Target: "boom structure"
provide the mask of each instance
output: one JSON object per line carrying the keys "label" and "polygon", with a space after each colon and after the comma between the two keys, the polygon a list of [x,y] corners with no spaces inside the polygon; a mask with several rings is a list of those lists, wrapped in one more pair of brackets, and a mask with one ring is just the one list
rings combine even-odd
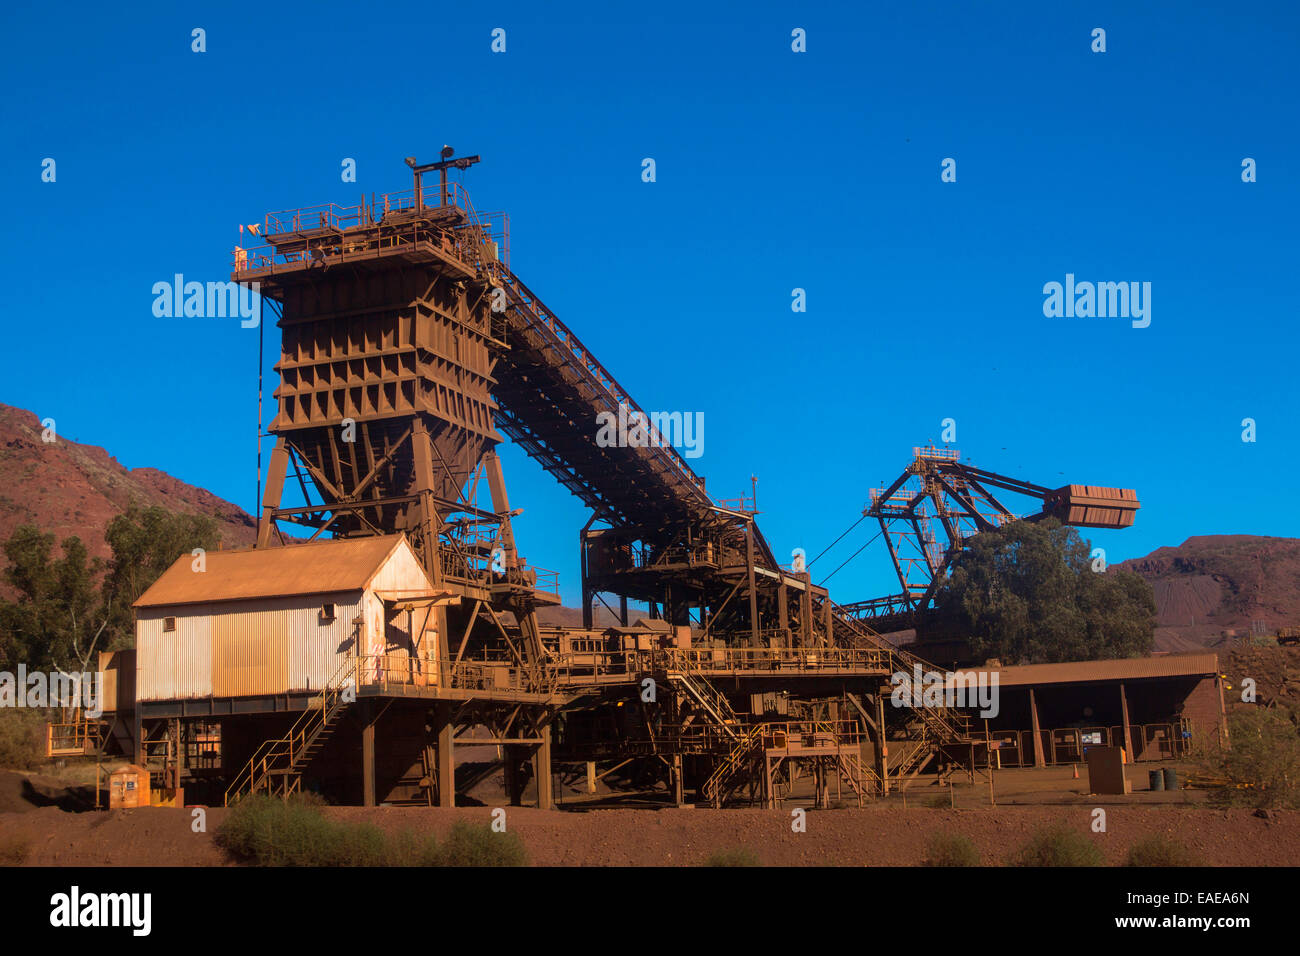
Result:
{"label": "boom structure", "polygon": [[[902,589],[900,593],[845,605],[846,613],[884,633],[914,626],[917,613],[929,606],[948,568],[975,535],[1020,520],[1034,522],[1050,517],[1070,526],[1117,529],[1131,526],[1140,505],[1132,489],[1067,484],[1054,489],[981,469],[962,461],[959,450],[929,446],[913,448],[913,459],[905,471],[889,485],[873,490],[865,515],[877,519]],[[999,498],[1005,492],[1038,501],[1038,510],[1016,515]]]}

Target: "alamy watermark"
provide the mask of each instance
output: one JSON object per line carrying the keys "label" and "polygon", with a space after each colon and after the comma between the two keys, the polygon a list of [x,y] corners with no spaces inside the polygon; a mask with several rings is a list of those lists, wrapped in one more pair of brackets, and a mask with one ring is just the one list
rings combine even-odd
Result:
{"label": "alamy watermark", "polygon": [[677,447],[683,449],[684,458],[700,458],[703,453],[704,431],[704,417],[702,412],[668,412],[658,411],[647,413],[629,409],[628,405],[620,403],[618,414],[606,411],[598,413],[596,417],[597,430],[596,441],[597,447]]}
{"label": "alamy watermark", "polygon": [[1131,318],[1133,328],[1147,328],[1151,322],[1152,282],[1076,282],[1074,273],[1066,273],[1064,284],[1051,280],[1043,286],[1044,301],[1043,312],[1045,317],[1088,318]]}
{"label": "alamy watermark", "polygon": [[891,698],[894,707],[919,707],[980,708],[979,717],[986,719],[996,718],[1000,710],[999,697],[999,674],[995,671],[958,671],[946,673],[935,671],[923,671],[920,664],[915,664],[912,673],[901,671],[891,675],[891,683],[894,687]]}
{"label": "alamy watermark", "polygon": [[0,670],[0,707],[20,707],[40,709],[55,707],[83,707],[86,717],[99,718],[103,713],[103,672],[59,673],[48,674],[42,671],[28,672],[25,664],[19,663],[17,673]]}
{"label": "alamy watermark", "polygon": [[184,317],[215,318],[240,317],[242,328],[256,328],[260,321],[260,282],[242,283],[230,281],[186,282],[182,274],[176,274],[173,281],[158,281],[152,287],[154,316],[160,318]]}

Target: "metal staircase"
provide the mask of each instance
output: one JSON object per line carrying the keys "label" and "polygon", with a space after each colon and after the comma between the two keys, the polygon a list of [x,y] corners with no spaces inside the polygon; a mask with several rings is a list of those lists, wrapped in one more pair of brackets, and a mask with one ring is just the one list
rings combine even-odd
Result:
{"label": "metal staircase", "polygon": [[256,751],[225,792],[224,803],[227,807],[243,796],[261,791],[285,797],[301,790],[301,772],[325,746],[346,710],[354,702],[357,683],[357,658],[350,656],[329,681],[322,692],[299,718],[284,737],[268,740]]}
{"label": "metal staircase", "polygon": [[678,667],[665,662],[661,671],[666,677],[668,681],[678,686],[699,705],[712,721],[720,732],[733,739],[739,738],[741,731],[741,721],[724,694],[717,690],[702,674]]}
{"label": "metal staircase", "polygon": [[753,777],[753,758],[762,750],[762,740],[766,725],[757,724],[750,727],[742,734],[737,736],[734,745],[701,787],[701,795],[715,808],[721,808],[730,794]]}
{"label": "metal staircase", "polygon": [[[924,769],[942,747],[969,743],[971,737],[969,717],[960,710],[942,704],[934,706],[922,706],[909,708],[911,716],[909,727],[919,745],[893,768],[886,768],[888,774],[904,785]],[[847,631],[854,645],[875,647],[890,653],[893,671],[912,675],[918,664],[923,672],[935,670],[934,666],[905,650],[891,644],[866,624],[854,618],[840,606],[832,602],[835,625]]]}

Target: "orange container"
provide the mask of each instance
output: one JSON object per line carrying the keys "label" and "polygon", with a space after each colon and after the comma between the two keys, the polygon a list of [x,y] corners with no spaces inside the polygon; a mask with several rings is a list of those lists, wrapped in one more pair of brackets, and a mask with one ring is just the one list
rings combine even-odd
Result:
{"label": "orange container", "polygon": [[148,771],[136,765],[126,765],[111,772],[109,778],[109,809],[144,807],[150,806],[150,779]]}

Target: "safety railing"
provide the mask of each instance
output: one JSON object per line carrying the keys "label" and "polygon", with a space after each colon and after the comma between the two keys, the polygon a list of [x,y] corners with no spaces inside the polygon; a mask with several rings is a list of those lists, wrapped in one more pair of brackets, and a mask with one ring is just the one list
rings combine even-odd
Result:
{"label": "safety railing", "polygon": [[914,447],[913,452],[914,458],[921,459],[944,460],[960,460],[960,451],[948,448],[939,448],[935,446],[926,446],[924,447]]}
{"label": "safety railing", "polygon": [[703,566],[716,566],[718,549],[711,544],[707,543],[694,547],[676,545],[656,550],[644,546],[636,545],[629,546],[632,558],[633,568],[642,569],[672,565]]}
{"label": "safety railing", "polygon": [[756,497],[752,495],[735,498],[716,499],[717,504],[721,509],[751,514],[757,514],[756,501]]}
{"label": "safety railing", "polygon": [[756,670],[805,672],[868,671],[883,673],[890,672],[890,655],[886,651],[868,648],[730,648],[668,649],[661,652],[670,664],[683,668],[713,672],[752,671]]}
{"label": "safety railing", "polygon": [[[1187,756],[1192,746],[1192,729],[1187,720],[1176,723],[1131,724],[1127,741],[1122,726],[1039,729],[1041,759],[1046,766],[1085,762],[1088,748],[1098,746],[1122,747],[1127,751],[1130,762],[1176,759]],[[997,765],[1002,768],[1033,767],[1037,759],[1033,730],[1000,730],[991,732],[990,736]]]}
{"label": "safety railing", "polygon": [[81,755],[93,752],[102,745],[103,721],[82,718],[71,722],[52,722],[46,724],[46,757]]}
{"label": "safety railing", "polygon": [[236,250],[232,263],[233,272],[240,273],[267,271],[274,274],[278,269],[298,269],[315,265],[331,266],[364,259],[373,259],[380,255],[424,248],[435,250],[445,257],[465,264],[467,268],[476,269],[478,253],[473,244],[461,232],[429,226],[420,220],[394,226],[390,231],[311,238]]}
{"label": "safety railing", "polygon": [[[559,597],[559,572],[526,564],[517,564],[511,567],[505,566],[503,554],[494,555],[493,538],[484,538],[482,542],[462,542],[458,549],[440,548],[440,561],[443,578],[486,587],[496,584],[512,584]],[[495,566],[501,566],[503,570],[497,571]]]}
{"label": "safety railing", "polygon": [[859,747],[864,737],[856,720],[797,720],[791,721],[763,722],[763,742],[766,749],[793,751],[850,747]]}
{"label": "safety railing", "polygon": [[332,203],[327,203],[296,209],[267,213],[264,222],[264,235],[268,236],[326,230],[339,232],[367,223],[363,205],[343,206]]}
{"label": "safety railing", "polygon": [[[328,203],[268,213],[264,221],[264,235],[270,236],[326,230],[339,231],[382,223],[389,214],[412,211],[416,208],[415,193],[413,189],[382,194],[371,204],[340,205]],[[431,211],[454,206],[469,215],[474,214],[465,186],[450,180],[444,186],[438,184],[426,185],[421,189],[422,207]]]}
{"label": "safety railing", "polygon": [[[370,258],[426,244],[447,257],[460,261],[477,273],[498,271],[508,260],[508,221],[503,212],[480,218],[474,210],[466,190],[458,183],[448,182],[445,197],[437,184],[423,189],[425,215],[407,216],[416,210],[414,190],[386,194],[375,203],[346,206],[330,203],[267,214],[263,233],[271,242],[248,249],[236,248],[233,265],[234,273],[267,271],[273,274],[279,267],[298,269],[311,264],[329,265]],[[437,222],[436,211],[454,207],[464,213],[464,219],[454,223]]]}

